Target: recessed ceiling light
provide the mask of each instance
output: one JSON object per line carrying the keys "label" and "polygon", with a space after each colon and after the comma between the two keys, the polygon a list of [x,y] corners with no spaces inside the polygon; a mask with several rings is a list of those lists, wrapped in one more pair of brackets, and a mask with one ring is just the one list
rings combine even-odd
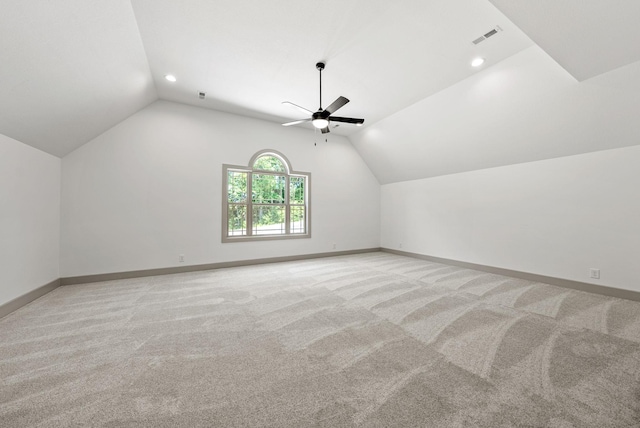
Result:
{"label": "recessed ceiling light", "polygon": [[167,80],[171,82],[176,82],[177,80],[175,76],[169,74],[164,76],[166,80]]}
{"label": "recessed ceiling light", "polygon": [[478,67],[482,65],[485,61],[485,59],[483,58],[475,58],[471,63],[472,66],[474,67]]}

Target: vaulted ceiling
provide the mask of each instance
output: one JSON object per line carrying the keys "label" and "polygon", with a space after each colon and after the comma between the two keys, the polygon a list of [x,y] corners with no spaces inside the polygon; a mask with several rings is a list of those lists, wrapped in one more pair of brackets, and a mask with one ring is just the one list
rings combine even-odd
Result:
{"label": "vaulted ceiling", "polygon": [[[318,74],[314,64],[322,59],[327,65],[323,75],[323,106],[341,95],[351,99],[339,115],[366,118],[364,128],[343,124],[331,133],[347,135],[382,183],[540,159],[627,144],[638,134],[624,122],[627,131],[615,143],[596,141],[590,133],[577,130],[550,138],[548,147],[527,141],[515,146],[523,129],[540,129],[536,138],[544,139],[553,129],[553,123],[535,127],[535,121],[553,121],[556,114],[565,114],[579,98],[583,111],[574,112],[577,128],[593,119],[594,102],[621,105],[632,115],[639,106],[628,94],[639,83],[640,35],[636,21],[640,14],[640,4],[634,0],[601,1],[595,0],[407,0],[400,3],[378,0],[269,1],[239,0],[111,0],[107,2],[33,0],[3,4],[0,16],[0,132],[60,158],[156,100],[163,99],[280,123],[301,118],[300,112],[280,103],[288,100],[312,110],[318,109]],[[469,64],[475,56],[487,59],[478,69]],[[494,29],[498,32],[476,44],[478,38]],[[175,84],[163,79],[168,73],[177,76]],[[575,139],[589,139],[584,145],[575,144]],[[622,121],[618,113],[607,120]],[[205,100],[198,97],[198,92],[206,92]],[[558,146],[557,139],[570,139]]]}

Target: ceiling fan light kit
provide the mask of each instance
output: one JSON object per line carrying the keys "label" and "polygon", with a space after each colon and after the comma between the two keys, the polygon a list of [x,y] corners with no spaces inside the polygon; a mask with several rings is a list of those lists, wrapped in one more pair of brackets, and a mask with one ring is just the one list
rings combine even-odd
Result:
{"label": "ceiling fan light kit", "polygon": [[289,126],[309,122],[316,128],[321,130],[322,134],[330,132],[329,128],[330,122],[336,122],[351,123],[361,127],[364,122],[364,119],[353,118],[332,116],[332,114],[349,102],[347,98],[342,96],[338,97],[334,102],[325,109],[322,108],[322,72],[326,66],[323,62],[319,62],[315,65],[319,72],[319,99],[320,105],[318,110],[314,112],[302,107],[288,101],[283,102],[283,104],[287,104],[297,108],[312,116],[309,118],[286,123],[282,126]]}
{"label": "ceiling fan light kit", "polygon": [[326,119],[320,118],[316,118],[312,120],[312,125],[316,128],[321,129],[325,128],[329,125],[329,121]]}

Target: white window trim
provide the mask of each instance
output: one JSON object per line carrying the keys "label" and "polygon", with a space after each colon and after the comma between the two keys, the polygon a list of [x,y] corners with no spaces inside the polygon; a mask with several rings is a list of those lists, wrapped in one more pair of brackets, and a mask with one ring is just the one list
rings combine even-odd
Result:
{"label": "white window trim", "polygon": [[[264,149],[254,154],[246,166],[223,164],[222,172],[223,176],[222,183],[222,243],[236,242],[259,241],[291,239],[303,239],[311,237],[311,173],[294,171],[292,170],[291,165],[286,156],[276,150],[268,149]],[[286,215],[285,226],[287,231],[289,231],[290,225],[290,203],[289,199],[290,181],[290,177],[305,177],[305,196],[306,200],[305,209],[305,233],[297,233],[293,234],[289,233],[275,235],[252,235],[252,223],[253,219],[251,213],[253,204],[251,200],[251,174],[258,172],[279,175],[285,175],[286,179],[285,192],[285,199]],[[239,236],[228,236],[228,172],[233,171],[246,172],[247,174],[247,235]],[[276,157],[282,161],[286,171],[279,172],[257,169],[253,167],[258,158],[266,155],[270,155]]]}

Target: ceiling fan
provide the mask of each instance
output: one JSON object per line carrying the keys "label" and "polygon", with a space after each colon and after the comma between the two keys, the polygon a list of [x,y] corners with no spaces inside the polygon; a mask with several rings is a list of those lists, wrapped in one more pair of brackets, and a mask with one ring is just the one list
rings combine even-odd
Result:
{"label": "ceiling fan", "polygon": [[288,101],[282,103],[293,106],[306,113],[311,115],[310,118],[284,123],[283,126],[289,126],[307,122],[311,122],[314,127],[320,129],[323,134],[330,132],[329,127],[330,122],[339,122],[356,124],[358,126],[362,126],[364,119],[332,116],[332,114],[349,102],[347,98],[342,96],[338,97],[333,103],[323,110],[322,105],[322,72],[326,65],[322,62],[319,62],[315,65],[319,72],[320,92],[320,107],[315,113],[305,108]]}

